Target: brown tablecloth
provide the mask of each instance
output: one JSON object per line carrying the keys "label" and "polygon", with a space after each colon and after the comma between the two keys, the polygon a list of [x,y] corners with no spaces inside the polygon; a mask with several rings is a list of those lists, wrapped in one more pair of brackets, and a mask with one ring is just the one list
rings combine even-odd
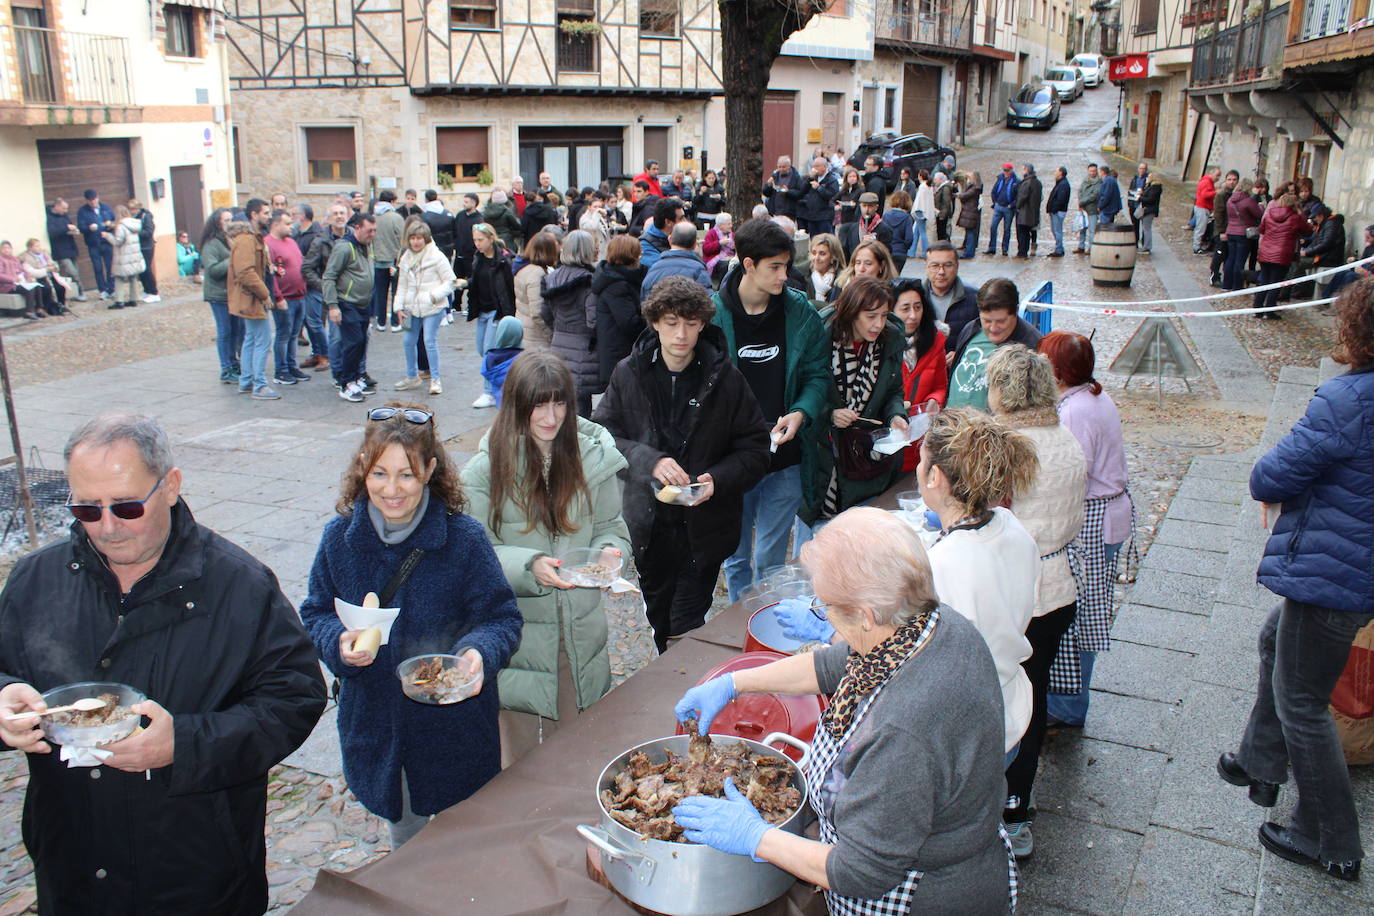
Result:
{"label": "brown tablecloth", "polygon": [[[390,916],[467,913],[489,916],[542,916],[556,914],[631,914],[635,910],[586,875],[586,843],[574,830],[579,823],[597,824],[599,814],[593,787],[603,767],[626,748],[675,733],[674,703],[710,669],[741,651],[745,624],[744,610],[736,604],[659,656],[572,723],[561,726],[548,741],[492,780],[476,794],[438,816],[418,836],[387,857],[344,875],[322,869],[313,890],[292,911],[299,916],[352,916],[356,914],[386,914]],[[756,913],[760,916],[819,916],[825,912],[824,897],[799,882],[787,896]]]}

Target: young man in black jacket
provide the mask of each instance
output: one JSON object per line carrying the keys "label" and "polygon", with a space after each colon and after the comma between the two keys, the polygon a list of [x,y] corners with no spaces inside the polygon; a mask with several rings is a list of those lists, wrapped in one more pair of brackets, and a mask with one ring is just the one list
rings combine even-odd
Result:
{"label": "young man in black jacket", "polygon": [[[648,326],[629,357],[617,366],[591,418],[611,432],[628,463],[623,514],[629,528],[649,620],[659,652],[665,651],[670,640],[702,625],[709,610],[720,566],[739,544],[743,496],[764,476],[769,464],[769,427],[744,377],[729,359],[722,330],[709,323],[715,310],[708,292],[686,277],[668,277],[657,284],[642,308]],[[673,493],[694,497],[695,505],[671,504]],[[653,481],[663,486],[670,497],[656,496]]]}
{"label": "young man in black jacket", "polygon": [[1055,247],[1049,257],[1064,257],[1063,226],[1070,199],[1070,187],[1065,167],[1061,166],[1056,169],[1054,183],[1046,201],[1046,211],[1050,219],[1052,233],[1055,241]]}

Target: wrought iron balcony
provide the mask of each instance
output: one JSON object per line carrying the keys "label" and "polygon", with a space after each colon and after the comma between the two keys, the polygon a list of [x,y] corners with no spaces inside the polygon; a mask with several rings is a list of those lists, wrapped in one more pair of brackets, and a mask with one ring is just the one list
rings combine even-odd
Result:
{"label": "wrought iron balcony", "polygon": [[0,59],[0,123],[21,124],[66,123],[74,120],[80,123],[93,123],[89,117],[75,117],[77,109],[103,109],[107,113],[95,119],[100,122],[117,119],[108,115],[108,110],[134,107],[128,44],[125,37],[83,33],[29,26],[4,26],[0,31],[1,40],[16,50],[13,57]]}
{"label": "wrought iron balcony", "polygon": [[1193,87],[1221,86],[1254,82],[1278,77],[1281,72],[1284,46],[1288,28],[1289,5],[1285,4],[1270,9],[1263,15],[1207,36],[1200,36],[1195,39],[1191,83]]}
{"label": "wrought iron balcony", "polygon": [[972,43],[973,21],[973,0],[880,0],[876,9],[875,38],[878,43],[899,46],[919,45],[950,51],[969,50]]}

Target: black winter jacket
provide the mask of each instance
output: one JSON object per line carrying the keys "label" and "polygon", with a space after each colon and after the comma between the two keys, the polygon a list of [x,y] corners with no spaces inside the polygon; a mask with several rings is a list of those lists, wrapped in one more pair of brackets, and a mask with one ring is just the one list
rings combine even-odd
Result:
{"label": "black winter jacket", "polygon": [[1042,186],[1040,180],[1033,175],[1018,184],[1015,208],[1015,222],[1017,226],[1036,227],[1040,224],[1040,210],[1042,199]]}
{"label": "black winter jacket", "polygon": [[458,211],[454,216],[454,248],[456,256],[463,259],[465,271],[462,275],[466,277],[475,254],[475,246],[472,235],[472,228],[485,220],[481,209],[470,211],[464,210]]}
{"label": "black winter jacket", "polygon": [[140,211],[139,219],[141,227],[139,233],[140,248],[145,251],[153,248],[155,244],[155,223],[151,212],[145,208]]}
{"label": "black winter jacket", "polygon": [[493,322],[502,317],[515,314],[515,302],[513,274],[509,257],[498,246],[492,257],[474,256],[469,275],[467,321],[473,321],[482,314],[495,311]]}
{"label": "black winter jacket", "polygon": [[70,259],[75,260],[78,256],[78,252],[75,237],[69,233],[68,229],[73,223],[69,214],[60,215],[56,214],[49,208],[47,212],[46,226],[53,260]]}
{"label": "black winter jacket", "polygon": [[810,187],[795,168],[791,168],[786,176],[777,171],[771,173],[772,184],[765,184],[762,190],[770,215],[783,215],[795,218],[798,203]]}
{"label": "black winter jacket", "polygon": [[[769,427],[744,376],[726,359],[724,334],[718,326],[708,325],[701,333],[696,352],[703,366],[702,387],[690,406],[685,441],[667,442],[649,392],[655,363],[661,356],[657,332],[648,327],[636,343],[632,355],[614,368],[608,387],[591,418],[615,435],[617,447],[628,462],[623,512],[637,559],[652,547],[650,537],[657,515],[681,513],[686,521],[690,543],[698,565],[708,569],[720,565],[739,545],[743,497],[766,473],[770,462]],[[709,472],[716,486],[712,498],[691,508],[667,506],[657,501],[651,483],[653,468],[662,457],[672,457],[693,480]]]}
{"label": "black winter jacket", "polygon": [[567,364],[573,375],[578,393],[598,393],[604,390],[596,345],[597,337],[596,323],[598,302],[592,291],[592,272],[588,268],[570,265],[559,265],[543,279],[541,317],[552,333],[551,348]]}
{"label": "black winter jacket", "polygon": [[816,222],[832,220],[834,212],[834,201],[839,192],[838,179],[828,171],[822,178],[818,179],[816,187],[812,187],[810,175],[804,178],[806,189],[797,206],[796,213],[798,219]]}
{"label": "black winter jacket", "polygon": [[1343,215],[1337,214],[1326,218],[1314,234],[1302,252],[1303,256],[1319,258],[1322,265],[1331,266],[1340,263],[1344,255],[1346,243]]}
{"label": "black winter jacket", "polygon": [[309,290],[316,291],[321,291],[322,275],[326,267],[335,244],[341,237],[334,236],[332,230],[326,229],[311,241],[309,250],[303,258],[302,265],[302,273]]}
{"label": "black winter jacket", "polygon": [[521,231],[525,240],[529,240],[547,225],[558,225],[559,217],[557,211],[545,203],[535,200],[526,206],[524,213],[521,218]]}
{"label": "black winter jacket", "polygon": [[118,583],[77,522],[70,537],[20,559],[0,597],[0,686],[25,681],[41,692],[78,681],[118,681],[142,692],[173,715],[175,759],[172,765],[145,773],[128,773],[104,766],[67,768],[57,753],[31,754],[22,836],[34,863],[40,910],[47,916],[123,916],[127,914],[261,914],[268,905],[264,834],[267,773],[307,738],[325,706],[325,690],[315,650],[271,570],[232,543],[196,523],[184,501],[172,509],[172,530],[160,562],[122,601]]}
{"label": "black winter jacket", "polygon": [[591,281],[591,290],[597,301],[595,325],[596,332],[595,343],[599,366],[599,380],[603,391],[617,363],[630,354],[635,342],[646,326],[640,311],[641,298],[640,291],[647,269],[637,266],[613,265],[603,262],[597,269]]}
{"label": "black winter jacket", "polygon": [[[455,222],[454,217],[444,212],[423,211],[420,216],[430,230],[433,241],[437,248],[447,256],[452,257],[455,250]],[[470,230],[469,226],[469,246],[471,246]]]}
{"label": "black winter jacket", "polygon": [[1047,198],[1045,208],[1047,213],[1066,212],[1069,206],[1071,189],[1067,178],[1058,178],[1055,182]]}

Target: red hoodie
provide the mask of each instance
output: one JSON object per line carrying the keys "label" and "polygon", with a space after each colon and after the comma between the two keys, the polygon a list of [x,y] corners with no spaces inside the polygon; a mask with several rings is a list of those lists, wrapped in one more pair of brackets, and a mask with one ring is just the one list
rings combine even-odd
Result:
{"label": "red hoodie", "polygon": [[1261,262],[1289,266],[1294,260],[1299,238],[1311,233],[1313,228],[1307,219],[1296,209],[1272,203],[1266,208],[1260,223],[1260,236],[1257,259]]}
{"label": "red hoodie", "polygon": [[1213,209],[1215,196],[1215,184],[1211,174],[1207,173],[1198,179],[1194,205],[1210,211]]}
{"label": "red hoodie", "polygon": [[[942,408],[946,402],[948,394],[948,376],[945,362],[946,336],[937,331],[933,343],[925,354],[919,358],[914,367],[908,367],[904,359],[902,364],[904,400],[909,403],[909,413],[919,412],[925,403],[933,398]],[[919,456],[919,442],[904,450],[903,471],[911,471],[915,469]]]}

